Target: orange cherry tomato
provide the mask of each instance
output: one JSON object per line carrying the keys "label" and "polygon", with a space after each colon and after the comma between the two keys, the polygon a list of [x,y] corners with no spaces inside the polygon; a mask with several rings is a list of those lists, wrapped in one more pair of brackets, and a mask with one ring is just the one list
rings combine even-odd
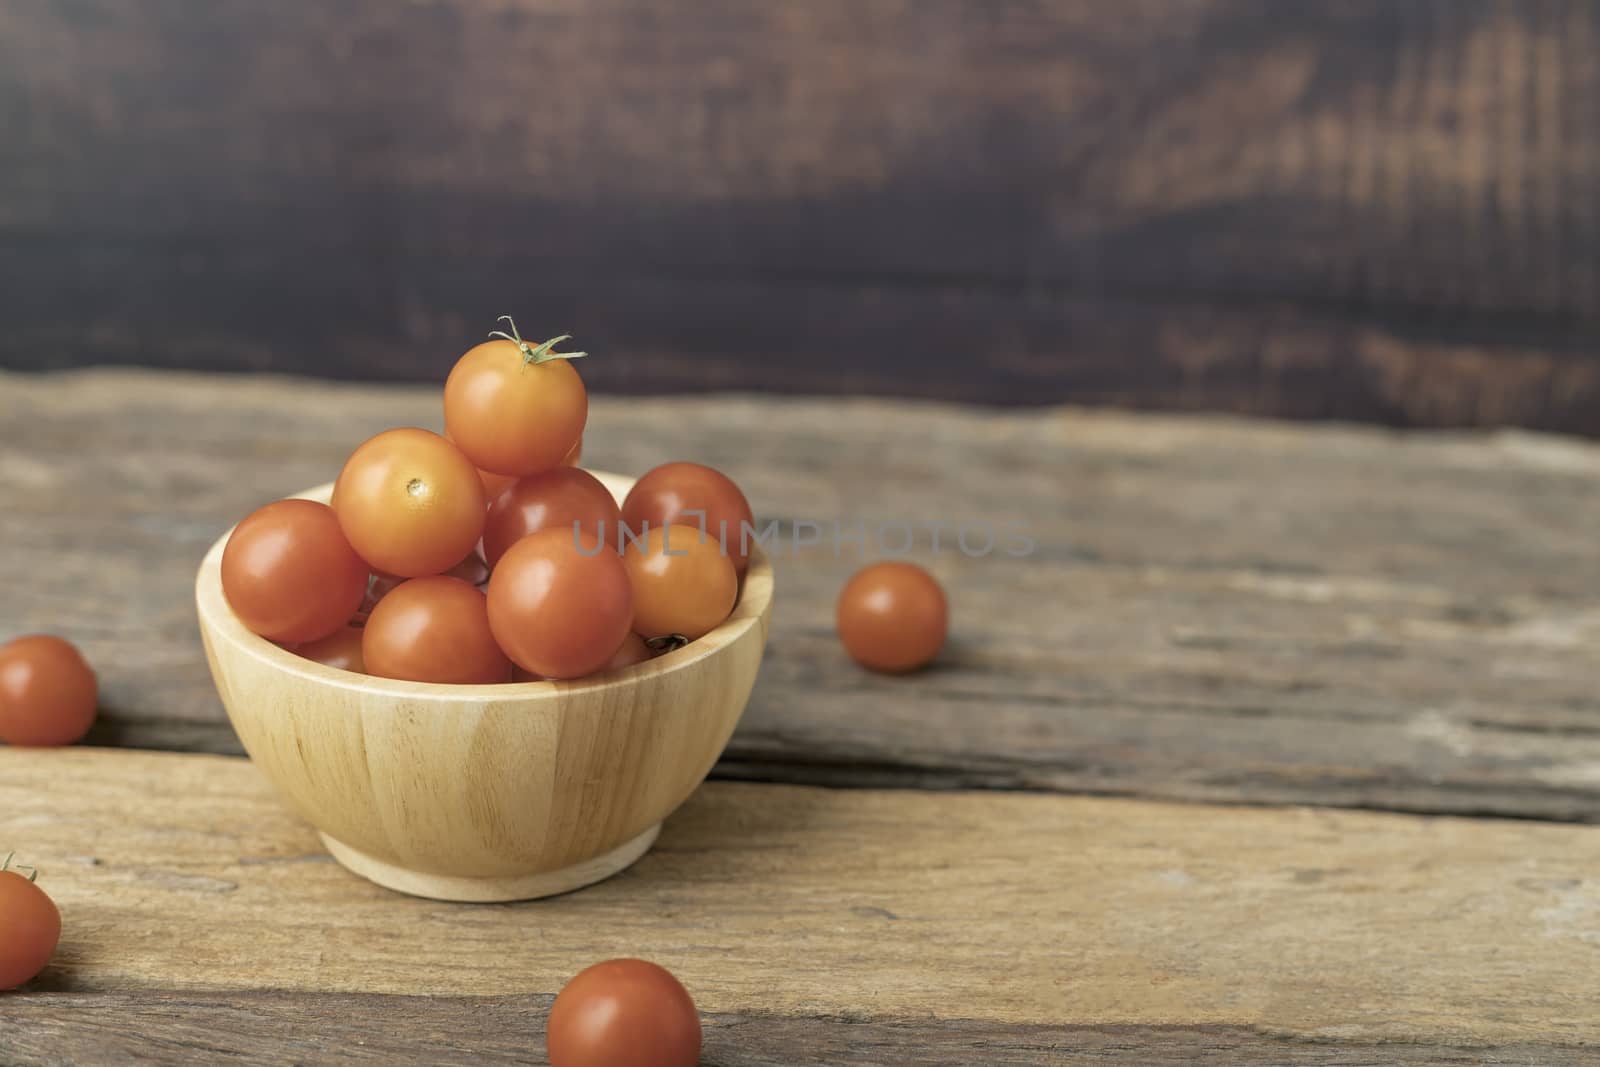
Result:
{"label": "orange cherry tomato", "polygon": [[864,666],[880,672],[897,673],[913,670],[930,662],[939,652],[947,636],[948,608],[945,594],[936,579],[915,564],[895,561],[872,564],[857,572],[844,587],[837,604],[836,615],[838,633],[849,654]]}
{"label": "orange cherry tomato", "polygon": [[702,1039],[698,1010],[686,988],[669,972],[655,963],[636,959],[620,959],[594,964],[570,980],[553,1003],[547,1022],[547,1052],[552,1067],[694,1067],[699,1061]]}
{"label": "orange cherry tomato", "polygon": [[476,469],[457,447],[438,435],[420,428],[388,430],[363,443],[348,459],[336,483],[331,503],[351,547],[375,569],[404,577],[436,575],[452,567],[472,552],[482,533],[486,506],[483,485]]}
{"label": "orange cherry tomato", "polygon": [[640,478],[628,493],[621,510],[622,521],[631,534],[642,536],[646,525],[653,529],[676,523],[696,526],[724,547],[740,575],[747,568],[748,554],[742,525],[753,523],[752,513],[746,498],[734,482],[715,469],[694,463],[674,462],[656,467]]}
{"label": "orange cherry tomato", "polygon": [[326,504],[294,499],[275,502],[255,511],[235,528],[224,550],[221,566],[222,589],[231,609],[248,630],[283,644],[310,641],[329,635],[350,620],[362,603],[368,580],[368,568],[345,537],[335,513]]}
{"label": "orange cherry tomato", "polygon": [[291,650],[297,655],[333,668],[359,673],[366,673],[362,651],[363,632],[361,628],[348,625],[321,639],[296,646]]}
{"label": "orange cherry tomato", "polygon": [[512,665],[496,643],[488,623],[485,595],[473,586],[457,578],[434,576],[404,581],[376,604],[363,629],[362,654],[369,675],[416,681],[455,684],[498,684],[508,681]]}
{"label": "orange cherry tomato", "polygon": [[581,461],[583,449],[583,442],[581,436],[563,459],[562,464],[566,466],[577,466]]}
{"label": "orange cherry tomato", "polygon": [[574,541],[571,531],[549,528],[516,541],[502,556],[491,574],[488,590],[489,623],[499,645],[520,668],[548,679],[581,678],[604,667],[626,638],[633,618],[632,594],[627,573],[615,551],[603,548],[593,555],[585,554]]}
{"label": "orange cherry tomato", "polygon": [[75,647],[59,637],[44,635],[27,635],[0,646],[0,740],[15,746],[46,747],[70,745],[85,736],[95,718],[97,705],[97,680],[95,674]]}
{"label": "orange cherry tomato", "polygon": [[738,578],[732,561],[724,555],[716,538],[702,535],[698,527],[675,524],[651,529],[643,543],[629,542],[622,555],[634,596],[634,631],[649,637],[679,634],[692,640],[706,634],[727,618],[738,597]]}
{"label": "orange cherry tomato", "polygon": [[453,368],[444,386],[444,412],[448,433],[477,468],[496,474],[525,476],[560,465],[581,439],[587,416],[587,393],[571,360],[582,353],[556,353],[551,350],[565,336],[535,345],[521,339],[512,323],[510,336],[498,332],[463,355]]}
{"label": "orange cherry tomato", "polygon": [[[485,492],[486,501],[493,501],[498,494],[517,480],[515,476],[497,474],[479,469],[478,473]],[[445,439],[454,444],[455,442],[447,428],[443,435]]]}
{"label": "orange cherry tomato", "polygon": [[60,913],[51,899],[30,878],[6,867],[10,861],[7,855],[0,867],[0,990],[12,989],[32,979],[44,969],[56,949],[61,929]]}
{"label": "orange cherry tomato", "polygon": [[518,480],[490,503],[483,536],[483,545],[487,562],[493,567],[511,545],[525,536],[543,529],[562,528],[588,551],[607,543],[614,544],[619,518],[619,509],[610,491],[593,475],[575,467],[557,467]]}

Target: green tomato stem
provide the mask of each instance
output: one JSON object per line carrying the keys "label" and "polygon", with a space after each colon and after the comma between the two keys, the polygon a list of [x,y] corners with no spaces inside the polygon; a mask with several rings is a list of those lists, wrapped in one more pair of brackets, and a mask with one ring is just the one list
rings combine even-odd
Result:
{"label": "green tomato stem", "polygon": [[554,352],[553,347],[558,343],[570,339],[571,335],[561,335],[535,345],[521,338],[513,319],[508,315],[503,315],[498,319],[509,324],[511,332],[493,331],[489,333],[488,337],[508,340],[517,345],[522,354],[524,365],[538,365],[560,359],[572,359],[585,357],[587,352]]}

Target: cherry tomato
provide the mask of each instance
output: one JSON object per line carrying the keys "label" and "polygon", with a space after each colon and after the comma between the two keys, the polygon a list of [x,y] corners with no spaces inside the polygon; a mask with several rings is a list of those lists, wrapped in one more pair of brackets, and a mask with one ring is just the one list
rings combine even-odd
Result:
{"label": "cherry tomato", "polygon": [[318,639],[338,629],[354,615],[365,593],[369,569],[348,542],[333,511],[327,505],[307,500],[281,500],[256,510],[235,528],[224,550],[220,571],[224,594],[234,613],[250,631],[274,641],[294,643]]}
{"label": "cherry tomato", "polygon": [[532,672],[530,672],[517,665],[513,664],[511,680],[517,683],[535,682],[545,680],[540,676]]}
{"label": "cherry tomato", "polygon": [[513,322],[510,335],[498,332],[463,355],[452,370],[444,386],[444,408],[447,431],[477,468],[497,474],[523,476],[558,466],[581,439],[587,416],[587,393],[571,360],[583,353],[554,353],[553,345],[568,338],[562,336],[537,345],[521,340]]}
{"label": "cherry tomato", "polygon": [[581,462],[583,447],[583,443],[581,435],[579,439],[572,447],[562,461],[563,466],[576,466]]}
{"label": "cherry tomato", "polygon": [[0,990],[12,989],[30,980],[42,971],[52,956],[59,940],[61,924],[60,913],[49,897],[27,877],[14,870],[0,868]]}
{"label": "cherry tomato", "polygon": [[580,678],[602,668],[623,643],[633,618],[633,601],[627,573],[615,551],[603,549],[589,556],[575,543],[570,530],[545,529],[515,542],[502,556],[492,572],[488,588],[488,615],[493,634],[510,659],[527,671],[552,679]]}
{"label": "cherry tomato", "polygon": [[366,673],[362,650],[364,632],[361,628],[348,625],[321,639],[296,646],[291,650],[297,655],[333,668],[359,673]]}
{"label": "cherry tomato", "polygon": [[[485,492],[486,501],[493,501],[498,494],[517,480],[515,476],[498,474],[480,469],[478,473]],[[447,428],[443,435],[445,439],[455,444],[454,439]]]}
{"label": "cherry tomato", "polygon": [[[725,547],[739,575],[746,569],[748,558],[742,524],[754,523],[748,501],[734,482],[713,468],[686,462],[673,462],[656,467],[640,478],[627,495],[621,510],[622,521],[631,533],[642,536],[647,523],[652,530],[675,522],[695,526]],[[684,514],[693,511],[704,512],[703,518],[698,514]]]}
{"label": "cherry tomato", "polygon": [[948,610],[946,598],[938,582],[926,570],[907,562],[883,562],[864,567],[849,580],[839,597],[836,614],[838,632],[846,649],[860,664],[878,672],[897,673],[913,670],[931,661],[942,647],[948,630]]}
{"label": "cherry tomato", "polygon": [[348,459],[336,483],[331,503],[352,548],[375,569],[404,577],[436,575],[459,563],[473,550],[483,530],[486,502],[478,472],[457,447],[438,435],[420,428],[388,430],[363,443]]}
{"label": "cherry tomato", "polygon": [[657,964],[637,959],[616,959],[593,965],[572,978],[562,990],[551,1008],[547,1024],[547,1051],[552,1067],[694,1067],[700,1058],[702,1036],[698,1013],[690,994],[674,976]]}
{"label": "cherry tomato", "polygon": [[403,582],[376,604],[363,629],[362,651],[367,673],[376,676],[426,682],[461,684],[495,684],[507,682],[512,665],[496,643],[488,623],[485,595],[473,586],[455,577],[433,576]]}
{"label": "cherry tomato", "polygon": [[483,544],[487,562],[493,566],[512,544],[531,533],[550,528],[563,529],[589,552],[608,542],[614,544],[619,518],[619,509],[610,491],[590,473],[573,467],[557,467],[519,480],[490,504],[483,536]]}
{"label": "cherry tomato", "polygon": [[707,633],[728,617],[738,597],[738,579],[732,560],[723,554],[715,536],[703,536],[698,527],[675,524],[651,529],[643,544],[630,541],[622,555],[634,596],[634,631],[649,637],[678,633],[692,640]]}
{"label": "cherry tomato", "polygon": [[618,670],[652,659],[657,654],[646,643],[644,638],[635,633],[629,633],[617,651],[600,671],[607,672]]}
{"label": "cherry tomato", "polygon": [[22,636],[0,647],[0,740],[15,746],[48,747],[68,745],[82,739],[95,719],[97,704],[97,678],[76,647],[58,637],[43,635]]}

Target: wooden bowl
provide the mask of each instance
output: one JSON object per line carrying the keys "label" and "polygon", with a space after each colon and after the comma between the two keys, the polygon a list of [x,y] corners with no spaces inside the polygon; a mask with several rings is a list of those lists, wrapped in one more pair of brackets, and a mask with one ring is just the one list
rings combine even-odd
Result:
{"label": "wooden bowl", "polygon": [[[662,823],[706,777],[733,732],[754,684],[768,632],[773,586],[771,563],[754,545],[740,598],[728,621],[686,647],[596,680],[472,686],[406,682],[344,672],[301,658],[246,630],[225,602],[219,572],[226,534],[204,556],[195,582],[200,629],[216,687],[246,751],[291,806],[316,827],[331,855],[350,870],[390,889],[435,899],[484,902],[529,899],[565,892],[603,879],[634,863],[652,844]],[[633,480],[594,472],[620,500]],[[332,490],[329,484],[298,495],[326,503]]]}

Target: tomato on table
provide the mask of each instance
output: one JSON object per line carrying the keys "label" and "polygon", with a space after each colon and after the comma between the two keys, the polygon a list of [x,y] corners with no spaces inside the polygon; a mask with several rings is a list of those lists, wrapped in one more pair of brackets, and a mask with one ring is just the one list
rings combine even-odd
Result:
{"label": "tomato on table", "polygon": [[488,618],[496,640],[509,657],[524,670],[551,679],[580,678],[604,667],[626,639],[633,619],[633,596],[627,573],[615,551],[603,548],[593,554],[585,554],[574,540],[570,530],[546,529],[516,541],[501,557],[491,575],[488,588]]}
{"label": "tomato on table", "polygon": [[547,1021],[547,1051],[552,1067],[692,1067],[699,1062],[702,1038],[698,1012],[690,994],[670,972],[655,963],[637,959],[615,959],[593,965],[572,978],[556,997]]}
{"label": "tomato on table", "polygon": [[73,644],[52,635],[26,635],[0,646],[0,740],[14,746],[49,747],[69,745],[83,738],[95,720],[98,694],[96,675]]}
{"label": "tomato on table", "polygon": [[512,330],[509,334],[498,331],[463,355],[450,372],[444,388],[444,414],[448,434],[478,469],[500,475],[524,476],[561,465],[580,443],[587,417],[587,392],[571,361],[586,354],[554,352],[555,345],[570,338],[564,335],[535,345],[521,338],[509,317],[502,317]]}
{"label": "tomato on table", "polygon": [[922,568],[908,562],[894,561],[870,565],[857,572],[843,588],[836,607],[837,632],[850,655],[867,668],[886,673],[900,673],[916,669],[930,662],[943,646],[948,630],[948,607],[945,595],[937,580]]}
{"label": "tomato on table", "polygon": [[225,547],[220,569],[224,595],[235,614],[250,631],[279,643],[297,643],[322,638],[348,622],[362,603],[370,571],[343,534],[337,515],[326,505],[312,501],[294,499],[275,502],[255,511],[235,528]]}
{"label": "tomato on table", "polygon": [[743,493],[731,479],[713,468],[689,462],[673,462],[653,468],[638,480],[626,496],[621,511],[621,518],[628,531],[642,537],[646,526],[654,530],[675,523],[696,526],[724,546],[738,573],[742,574],[747,567],[748,553],[743,527],[753,523],[752,511]]}
{"label": "tomato on table", "polygon": [[6,855],[0,862],[0,991],[14,988],[32,979],[43,970],[54,953],[60,937],[61,919],[59,911],[49,896],[33,882],[32,877],[10,867],[10,856]]}
{"label": "tomato on table", "polygon": [[347,461],[335,485],[331,505],[351,546],[373,569],[401,577],[434,576],[458,564],[473,551],[483,531],[486,503],[483,484],[475,467],[452,442],[423,429],[406,428],[382,432],[361,445]]}
{"label": "tomato on table", "polygon": [[483,546],[487,562],[492,567],[515,542],[532,533],[545,529],[563,529],[588,551],[602,545],[615,544],[620,512],[612,493],[594,476],[578,468],[562,466],[519,479],[490,503],[483,536]]}
{"label": "tomato on table", "polygon": [[673,525],[653,528],[643,542],[629,542],[622,555],[634,596],[634,631],[649,638],[678,633],[692,640],[712,630],[728,617],[738,597],[738,579],[732,560],[724,555],[716,537],[703,535],[697,526]]}
{"label": "tomato on table", "polygon": [[377,603],[363,628],[362,655],[368,675],[416,681],[455,684],[497,684],[509,681],[512,664],[497,644],[489,626],[485,594],[466,582],[453,577],[433,576],[404,581]]}

